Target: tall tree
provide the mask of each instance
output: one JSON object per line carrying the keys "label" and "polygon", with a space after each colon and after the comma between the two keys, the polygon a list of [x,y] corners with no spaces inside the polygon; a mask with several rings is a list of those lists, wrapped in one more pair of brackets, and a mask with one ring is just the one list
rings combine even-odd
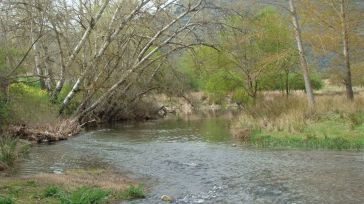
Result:
{"label": "tall tree", "polygon": [[346,93],[347,97],[350,101],[354,99],[354,95],[352,85],[351,69],[350,58],[349,38],[347,22],[347,12],[348,0],[340,0],[340,8],[341,30],[343,49],[343,54],[345,62],[345,76],[344,81],[346,88]]}
{"label": "tall tree", "polygon": [[360,29],[364,17],[362,8],[358,7],[358,2],[347,0],[325,0],[319,1],[303,0],[299,2],[302,9],[302,16],[305,21],[305,27],[304,34],[311,47],[315,53],[320,54],[324,57],[335,55],[336,56],[332,58],[330,70],[331,76],[335,75],[339,81],[345,85],[346,89],[346,95],[349,100],[353,100],[354,96],[352,85],[351,66],[356,63],[360,63],[359,58],[355,58],[355,51],[360,51],[362,48],[362,38],[360,33]]}
{"label": "tall tree", "polygon": [[296,41],[299,54],[300,58],[300,61],[304,79],[305,87],[308,103],[311,108],[313,107],[315,103],[312,86],[310,81],[309,72],[308,66],[305,54],[305,52],[302,39],[301,28],[299,23],[298,16],[295,5],[294,0],[289,0],[289,3],[290,13],[292,17],[292,21],[294,28]]}

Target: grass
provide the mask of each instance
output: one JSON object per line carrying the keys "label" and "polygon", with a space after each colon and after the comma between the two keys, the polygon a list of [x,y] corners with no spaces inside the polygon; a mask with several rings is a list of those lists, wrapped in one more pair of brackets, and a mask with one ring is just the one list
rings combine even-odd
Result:
{"label": "grass", "polygon": [[18,158],[18,154],[16,150],[17,144],[17,139],[15,139],[9,136],[2,136],[0,139],[0,165],[2,165],[6,167],[10,167],[14,165],[15,160]]}
{"label": "grass", "polygon": [[[91,204],[112,203],[116,203],[117,201],[134,199],[139,198],[144,198],[143,186],[137,185],[120,177],[120,175],[106,170],[94,169],[89,170],[75,170],[67,172],[63,175],[47,174],[43,174],[31,177],[22,178],[10,177],[0,177],[0,204],[14,203],[27,204],[37,203],[44,204],[52,203],[67,204]],[[105,178],[111,178],[106,181]]]}
{"label": "grass", "polygon": [[6,197],[0,196],[0,204],[14,204],[15,202],[12,197]]}
{"label": "grass", "polygon": [[7,135],[0,135],[0,169],[11,169],[14,165],[18,158],[19,158],[23,155],[29,151],[30,145],[29,143]]}
{"label": "grass", "polygon": [[364,97],[358,93],[354,102],[347,101],[343,95],[332,95],[328,96],[323,94],[317,96],[315,108],[312,110],[307,107],[306,100],[304,94],[296,94],[288,98],[282,96],[276,95],[263,98],[257,104],[246,111],[233,128],[233,133],[235,136],[243,139],[250,144],[261,147],[321,149],[352,150],[360,150],[364,149]]}

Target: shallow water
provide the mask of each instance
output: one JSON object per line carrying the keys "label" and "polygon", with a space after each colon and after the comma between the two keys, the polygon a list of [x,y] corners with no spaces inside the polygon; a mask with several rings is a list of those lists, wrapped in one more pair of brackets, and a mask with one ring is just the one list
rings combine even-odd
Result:
{"label": "shallow water", "polygon": [[27,175],[42,172],[48,172],[61,173],[66,169],[93,167],[109,167],[116,168],[132,178],[141,180],[147,189],[147,198],[142,200],[129,201],[129,203],[161,203],[160,196],[166,194],[175,198],[175,203],[304,203],[364,203],[364,152],[276,150],[248,148],[240,145],[233,147],[238,141],[234,140],[229,133],[228,128],[229,121],[225,119],[207,119],[186,122],[173,120],[118,125],[110,128],[86,133],[72,139],[52,145],[39,145],[32,149],[28,157],[22,164],[19,174]]}

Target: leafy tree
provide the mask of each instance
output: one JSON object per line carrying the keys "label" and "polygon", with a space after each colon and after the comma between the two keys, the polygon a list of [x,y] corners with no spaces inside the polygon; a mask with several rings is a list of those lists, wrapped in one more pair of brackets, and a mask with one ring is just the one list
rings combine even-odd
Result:
{"label": "leafy tree", "polygon": [[232,95],[233,99],[238,102],[248,103],[255,100],[259,91],[270,90],[285,90],[287,95],[291,89],[304,89],[304,85],[298,83],[303,81],[297,71],[298,56],[294,50],[294,42],[292,38],[285,18],[271,8],[264,8],[252,16],[244,17],[237,15],[233,15],[228,17],[225,23],[227,26],[221,33],[218,44],[222,45],[217,49],[200,46],[192,52],[185,54],[180,65],[197,89],[202,89],[213,95],[218,102],[228,95]]}

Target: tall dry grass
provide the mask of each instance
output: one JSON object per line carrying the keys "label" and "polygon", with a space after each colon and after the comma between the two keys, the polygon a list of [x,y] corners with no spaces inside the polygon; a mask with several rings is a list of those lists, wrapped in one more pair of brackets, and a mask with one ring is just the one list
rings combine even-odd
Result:
{"label": "tall dry grass", "polygon": [[239,132],[247,132],[247,130],[262,130],[269,132],[285,131],[289,133],[299,133],[303,132],[305,128],[317,122],[329,120],[341,120],[353,127],[360,125],[364,123],[364,96],[361,94],[356,95],[355,101],[349,101],[342,95],[320,95],[316,96],[316,103],[314,109],[310,109],[307,104],[305,96],[303,93],[296,93],[288,97],[277,94],[267,94],[259,100],[258,99],[256,104],[246,110],[239,119],[239,121],[233,126],[233,133],[239,135]]}

